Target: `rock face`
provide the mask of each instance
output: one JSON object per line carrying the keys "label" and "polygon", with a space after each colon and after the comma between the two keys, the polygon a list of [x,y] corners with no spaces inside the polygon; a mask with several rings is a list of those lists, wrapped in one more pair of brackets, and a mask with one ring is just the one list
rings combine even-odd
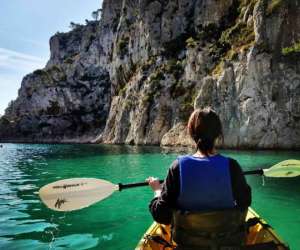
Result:
{"label": "rock face", "polygon": [[103,0],[101,22],[91,22],[84,26],[79,26],[68,33],[57,34],[50,39],[51,57],[45,68],[34,72],[24,78],[18,98],[10,104],[0,122],[0,137],[2,141],[17,140],[51,142],[88,142],[139,144],[190,145],[191,141],[187,136],[185,126],[189,115],[195,108],[211,106],[219,113],[223,122],[225,138],[223,146],[233,148],[300,148],[300,0],[287,1],[279,0],[177,0],[117,0],[113,1]]}
{"label": "rock face", "polygon": [[111,84],[108,71],[97,63],[99,55],[92,53],[95,45],[95,33],[98,27],[98,23],[91,23],[85,27],[78,27],[72,32],[68,34],[58,34],[50,39],[51,58],[47,65],[44,69],[35,71],[24,78],[20,89],[18,98],[10,104],[1,120],[1,127],[0,133],[2,140],[13,141],[38,142],[89,142],[98,133],[104,128],[109,111],[111,99]]}

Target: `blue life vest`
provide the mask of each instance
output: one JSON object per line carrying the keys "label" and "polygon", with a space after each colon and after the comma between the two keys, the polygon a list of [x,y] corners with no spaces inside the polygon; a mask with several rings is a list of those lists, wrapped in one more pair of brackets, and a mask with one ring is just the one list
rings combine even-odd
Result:
{"label": "blue life vest", "polygon": [[177,205],[180,210],[191,211],[218,210],[221,209],[226,209],[235,207],[235,202],[233,196],[231,182],[231,178],[229,166],[229,159],[221,155],[213,156],[202,158],[191,156],[184,156],[178,157],[180,177],[180,193],[177,201]]}

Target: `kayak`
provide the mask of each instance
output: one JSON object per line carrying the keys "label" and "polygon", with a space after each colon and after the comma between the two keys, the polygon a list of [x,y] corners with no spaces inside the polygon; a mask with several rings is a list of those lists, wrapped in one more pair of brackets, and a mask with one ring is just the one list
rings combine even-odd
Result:
{"label": "kayak", "polygon": [[[253,209],[249,208],[246,219],[246,221],[254,221],[249,228],[246,240],[246,246],[242,247],[241,249],[253,250],[257,249],[262,250],[289,250],[288,246],[278,235]],[[166,225],[159,224],[154,222],[149,228],[139,242],[135,249],[136,250],[169,250],[174,248],[175,243],[171,241],[171,237],[170,226]]]}

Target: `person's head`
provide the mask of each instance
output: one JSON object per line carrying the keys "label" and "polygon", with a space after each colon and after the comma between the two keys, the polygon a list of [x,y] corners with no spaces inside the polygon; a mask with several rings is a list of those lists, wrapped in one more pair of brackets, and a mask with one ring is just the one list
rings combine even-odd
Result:
{"label": "person's head", "polygon": [[207,155],[213,152],[216,139],[221,138],[223,139],[223,135],[222,126],[220,119],[216,112],[210,108],[205,108],[203,109],[198,109],[194,110],[189,119],[187,128],[189,134],[195,142],[197,146],[197,150],[200,150],[203,154]]}

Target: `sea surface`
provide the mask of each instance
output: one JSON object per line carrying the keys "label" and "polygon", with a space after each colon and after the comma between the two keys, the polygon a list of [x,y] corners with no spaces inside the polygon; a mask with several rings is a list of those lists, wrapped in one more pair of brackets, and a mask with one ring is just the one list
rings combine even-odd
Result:
{"label": "sea surface", "polygon": [[[152,221],[151,217],[148,211],[148,204],[153,195],[148,187],[137,188],[115,193],[110,197],[87,208],[71,212],[56,212],[49,209],[40,201],[37,193],[40,188],[48,183],[62,179],[80,177],[91,177],[109,180],[114,183],[129,183],[142,181],[149,176],[165,177],[168,168],[178,154],[187,153],[156,147],[112,146],[94,145],[54,145],[4,144],[0,149],[0,249],[10,250],[45,249],[71,249],[78,250],[83,249],[130,250],[134,248],[141,237]],[[253,190],[253,202],[252,207],[272,225],[283,239],[288,242],[292,250],[300,250],[300,177],[283,179],[267,178],[263,179],[257,176],[248,176],[247,179]],[[288,159],[300,159],[300,152],[278,151],[220,151],[224,154],[233,157],[238,160],[244,170],[260,168],[267,168],[281,161]]]}

